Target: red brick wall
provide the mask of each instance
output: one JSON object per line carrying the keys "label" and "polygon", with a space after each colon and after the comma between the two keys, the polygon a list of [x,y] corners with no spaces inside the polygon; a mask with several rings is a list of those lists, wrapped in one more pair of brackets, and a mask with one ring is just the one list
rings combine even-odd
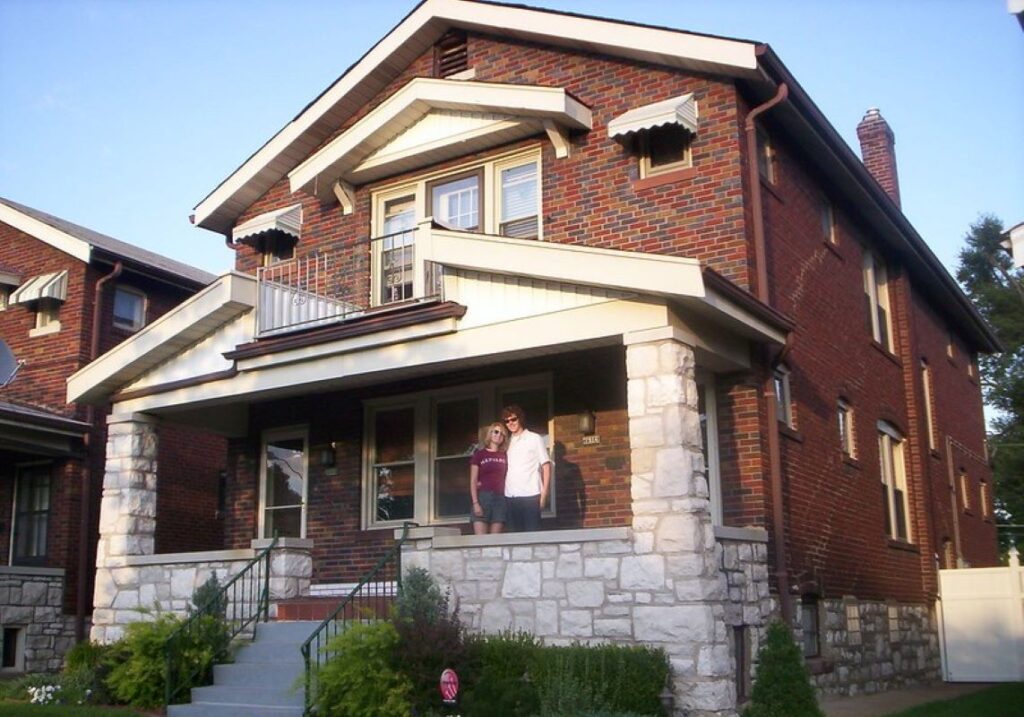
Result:
{"label": "red brick wall", "polygon": [[218,508],[218,495],[221,473],[226,467],[227,442],[224,438],[201,431],[166,425],[159,430],[157,510],[157,522],[155,536],[155,549],[157,553],[166,553],[221,549],[224,545],[223,516]]}

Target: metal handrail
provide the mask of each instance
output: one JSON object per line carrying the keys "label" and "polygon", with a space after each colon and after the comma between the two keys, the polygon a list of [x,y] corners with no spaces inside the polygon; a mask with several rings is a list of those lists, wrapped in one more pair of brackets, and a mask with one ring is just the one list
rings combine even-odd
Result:
{"label": "metal handrail", "polygon": [[[381,609],[390,603],[389,599],[396,593],[387,594],[383,587],[383,581],[377,579],[389,564],[394,563],[396,588],[400,591],[402,578],[401,563],[401,550],[408,537],[409,528],[417,524],[406,522],[402,534],[395,544],[361,580],[342,602],[324,619],[300,647],[304,662],[304,715],[311,714],[316,692],[315,673],[332,653],[327,649],[330,640],[345,630],[351,624],[357,622],[372,622],[380,617]],[[373,586],[366,596],[362,591],[369,586]]]}
{"label": "metal handrail", "polygon": [[227,633],[223,638],[223,644],[212,657],[214,661],[226,655],[230,642],[252,624],[254,635],[258,621],[266,622],[269,615],[269,602],[270,556],[279,541],[276,535],[269,545],[253,558],[213,596],[201,605],[165,640],[164,649],[166,662],[165,681],[165,703],[169,705],[185,690],[189,688],[203,669],[202,665],[187,665],[180,652],[180,643],[183,637],[191,635],[203,629],[202,619],[212,617],[225,625]]}

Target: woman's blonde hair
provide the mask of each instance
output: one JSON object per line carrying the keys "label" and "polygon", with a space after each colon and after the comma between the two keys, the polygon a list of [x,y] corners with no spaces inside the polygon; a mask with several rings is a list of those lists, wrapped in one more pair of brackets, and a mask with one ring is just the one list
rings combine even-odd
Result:
{"label": "woman's blonde hair", "polygon": [[496,448],[500,451],[506,451],[509,437],[509,432],[506,426],[500,422],[493,422],[482,429],[481,436],[481,447],[487,448],[490,432],[494,429],[499,429],[505,439]]}

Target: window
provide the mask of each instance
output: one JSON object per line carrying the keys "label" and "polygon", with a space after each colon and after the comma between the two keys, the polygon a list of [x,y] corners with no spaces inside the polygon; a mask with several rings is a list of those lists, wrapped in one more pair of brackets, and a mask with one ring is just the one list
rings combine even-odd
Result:
{"label": "window", "polygon": [[142,328],[145,324],[146,296],[140,292],[126,287],[118,286],[115,290],[113,306],[113,325],[117,328],[133,331]]}
{"label": "window", "polygon": [[862,641],[861,627],[858,604],[853,601],[848,601],[845,605],[846,628],[848,645],[860,645]]}
{"label": "window", "polygon": [[641,133],[640,141],[641,161],[641,177],[649,177],[692,166],[691,143],[692,135],[687,129],[677,124],[668,124],[649,129]]}
{"label": "window", "polygon": [[[522,406],[527,416],[529,429],[541,435],[550,447],[551,394],[547,377],[533,377],[513,381],[491,382],[367,402],[365,447],[366,469],[364,484],[364,527],[391,527],[409,519],[421,524],[460,523],[468,517],[470,508],[467,480],[469,458],[478,444],[480,427],[499,414],[502,407],[512,403]],[[548,515],[554,510],[553,499]]]}
{"label": "window", "polygon": [[979,500],[982,517],[987,520],[991,518],[990,500],[987,481],[981,480],[979,483]]}
{"label": "window", "polygon": [[946,352],[947,356],[951,361],[955,361],[955,342],[952,331],[947,331],[947,335]]}
{"label": "window", "polygon": [[305,429],[278,429],[264,432],[262,450],[259,531],[260,538],[269,538],[276,535],[282,537],[305,537],[308,458],[308,441]]}
{"label": "window", "polygon": [[821,226],[822,238],[828,243],[834,245],[837,243],[835,216],[833,205],[828,199],[823,197],[820,199],[819,214]]}
{"label": "window", "polygon": [[0,285],[0,311],[8,309],[9,302],[10,288],[4,285]]}
{"label": "window", "polygon": [[934,424],[932,407],[933,401],[933,392],[931,371],[928,362],[922,358],[920,365],[921,379],[923,390],[923,405],[926,427],[928,447],[932,451],[936,450],[935,428]]}
{"label": "window", "polygon": [[373,280],[372,296],[375,304],[380,305],[426,295],[427,291],[418,289],[415,260],[415,230],[418,222],[428,217],[450,230],[479,232],[522,239],[536,239],[541,237],[540,149],[533,149],[526,152],[520,151],[442,175],[426,176],[418,180],[378,191],[373,196],[373,234],[376,239],[372,242]]}
{"label": "window", "polygon": [[901,637],[899,614],[899,607],[895,605],[887,605],[887,618],[889,635],[891,643],[900,641]]}
{"label": "window", "polygon": [[760,128],[756,131],[757,153],[757,158],[759,175],[762,180],[769,183],[774,184],[775,180],[774,167],[774,151],[769,137],[766,131]]}
{"label": "window", "polygon": [[818,604],[817,596],[810,595],[804,595],[801,601],[800,617],[802,632],[802,653],[805,658],[811,658],[820,656],[820,638]]}
{"label": "window", "polygon": [[902,436],[889,424],[883,422],[878,424],[881,486],[886,533],[892,538],[903,541],[910,541],[907,493]]}
{"label": "window", "polygon": [[863,260],[864,288],[868,314],[868,324],[874,339],[886,349],[891,352],[893,348],[891,337],[890,308],[887,281],[887,271],[883,262],[873,253],[865,250]]}
{"label": "window", "polygon": [[972,353],[969,358],[967,366],[967,372],[969,377],[973,379],[977,378],[977,354]]}
{"label": "window", "polygon": [[854,426],[853,419],[853,410],[850,404],[843,399],[839,399],[837,405],[837,415],[838,431],[841,450],[846,456],[855,457],[856,453],[855,448]]}
{"label": "window", "polygon": [[9,672],[22,672],[24,665],[23,659],[24,655],[24,629],[20,627],[14,627],[4,626],[0,635],[2,642],[0,649],[2,653],[2,662],[0,662],[0,671]]}
{"label": "window", "polygon": [[260,253],[260,260],[261,266],[266,267],[287,261],[295,258],[295,250],[297,242],[295,238],[281,232],[268,232],[265,236],[261,236],[255,243],[255,247]]}
{"label": "window", "polygon": [[741,705],[746,702],[750,693],[751,684],[750,667],[750,656],[749,633],[746,626],[741,625],[732,627],[735,668],[735,684],[737,705]]}
{"label": "window", "polygon": [[712,521],[713,525],[722,525],[724,521],[721,494],[721,486],[716,392],[713,377],[710,376],[705,380],[698,376],[698,406],[702,443],[711,508]]}
{"label": "window", "polygon": [[945,538],[942,543],[942,567],[945,569],[954,569],[956,566],[956,561],[953,543],[949,538]]}
{"label": "window", "polygon": [[51,464],[47,463],[16,467],[16,476],[11,564],[20,565],[40,565],[46,562],[50,506],[51,474]]}
{"label": "window", "polygon": [[776,416],[778,421],[790,427],[793,425],[792,404],[790,384],[790,370],[785,366],[778,366],[774,372],[774,382],[776,402]]}
{"label": "window", "polygon": [[60,306],[61,302],[48,298],[43,298],[36,301],[35,314],[35,328],[29,332],[31,336],[47,334],[56,332],[60,330],[61,326],[59,319]]}
{"label": "window", "polygon": [[970,511],[972,508],[971,494],[969,477],[964,469],[960,467],[959,478],[960,493],[963,509],[965,511]]}

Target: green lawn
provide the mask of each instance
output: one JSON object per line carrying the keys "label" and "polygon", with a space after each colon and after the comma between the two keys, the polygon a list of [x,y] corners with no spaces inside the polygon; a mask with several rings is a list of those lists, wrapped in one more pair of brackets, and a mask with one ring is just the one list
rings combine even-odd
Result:
{"label": "green lawn", "polygon": [[0,717],[145,717],[152,714],[126,708],[90,706],[42,705],[36,705],[21,703],[6,702],[0,704]]}
{"label": "green lawn", "polygon": [[890,715],[887,717],[1024,717],[1024,683],[1008,683],[998,685],[948,701],[935,702]]}

